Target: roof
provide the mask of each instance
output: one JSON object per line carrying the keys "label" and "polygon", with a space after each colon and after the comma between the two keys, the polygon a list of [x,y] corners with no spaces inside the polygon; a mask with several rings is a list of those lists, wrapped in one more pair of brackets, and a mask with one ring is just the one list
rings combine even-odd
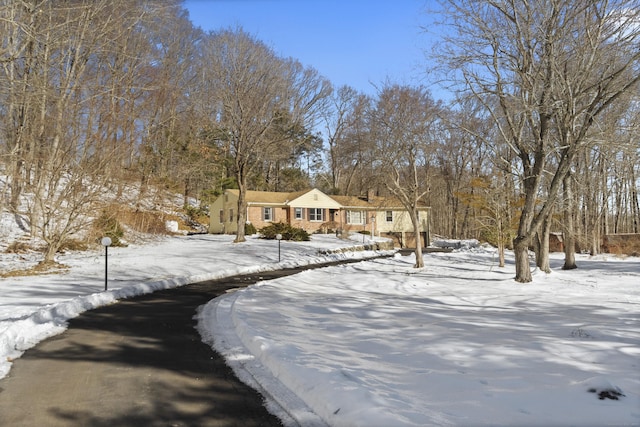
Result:
{"label": "roof", "polygon": [[[386,208],[396,210],[406,210],[397,198],[389,197],[375,197],[368,199],[355,196],[342,196],[332,195],[331,197],[339,203],[345,208],[376,209]],[[428,209],[427,206],[420,205],[417,209]]]}
{"label": "roof", "polygon": [[[287,202],[296,198],[303,194],[307,193],[309,190],[294,192],[278,192],[260,191],[248,190],[246,193],[246,200],[248,203],[269,204],[286,204]],[[225,190],[237,197],[239,194],[239,190],[235,189]]]}
{"label": "roof", "polygon": [[330,197],[340,204],[346,208],[372,208],[371,203],[361,198],[354,196],[344,196],[332,195],[328,197]]}
{"label": "roof", "polygon": [[[383,208],[397,210],[404,210],[404,208],[397,198],[389,197],[374,197],[369,199],[355,196],[325,195],[337,203],[343,208],[360,209],[381,209]],[[314,191],[314,189],[310,189],[294,192],[277,192],[248,190],[246,193],[246,200],[248,204],[277,205],[286,205],[290,202],[308,193]],[[229,189],[225,191],[237,197],[240,191],[236,189]],[[429,209],[427,206],[421,205],[417,209]],[[322,194],[319,190],[315,190]]]}

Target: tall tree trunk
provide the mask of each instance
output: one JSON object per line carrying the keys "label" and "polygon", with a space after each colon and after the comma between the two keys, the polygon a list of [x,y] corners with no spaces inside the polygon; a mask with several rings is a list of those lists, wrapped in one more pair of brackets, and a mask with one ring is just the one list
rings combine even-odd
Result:
{"label": "tall tree trunk", "polygon": [[542,229],[537,233],[538,237],[538,250],[536,254],[536,264],[538,268],[542,271],[546,273],[550,273],[551,271],[549,260],[549,238],[552,219],[552,215],[548,215],[543,222]]}
{"label": "tall tree trunk", "polygon": [[236,237],[233,241],[236,243],[246,242],[245,235],[245,225],[247,220],[246,215],[247,211],[246,192],[247,191],[246,174],[242,173],[238,173],[237,176],[239,190],[238,199],[237,226]]}
{"label": "tall tree trunk", "polygon": [[530,240],[527,236],[518,236],[513,240],[516,272],[515,281],[522,283],[527,283],[532,281],[532,276],[530,268],[528,249],[529,248]]}
{"label": "tall tree trunk", "polygon": [[[638,194],[638,185],[631,185],[631,202],[632,224],[632,233],[640,233],[640,204]],[[629,168],[630,170],[630,183],[636,183],[637,181],[635,174],[634,164],[631,164]]]}
{"label": "tall tree trunk", "polygon": [[415,238],[415,254],[416,262],[414,266],[416,268],[424,268],[424,261],[422,251],[422,241],[420,229],[419,224],[419,211],[415,210],[411,212],[411,213],[414,230]]}
{"label": "tall tree trunk", "polygon": [[502,237],[498,243],[499,266],[499,267],[504,268],[505,266],[505,245],[502,239]]}
{"label": "tall tree trunk", "polygon": [[564,202],[564,211],[563,238],[565,259],[562,269],[564,270],[568,270],[577,268],[575,257],[575,235],[573,205],[572,177],[570,172],[565,178],[563,182],[565,195]]}
{"label": "tall tree trunk", "polygon": [[529,247],[534,240],[536,230],[539,226],[532,226],[535,214],[536,196],[536,191],[539,187],[541,172],[544,168],[544,160],[540,155],[538,160],[533,166],[525,169],[525,177],[523,181],[523,185],[525,190],[525,202],[522,208],[518,228],[518,233],[513,243],[514,249],[516,274],[515,281],[522,283],[530,282],[533,280],[530,268],[528,255]]}

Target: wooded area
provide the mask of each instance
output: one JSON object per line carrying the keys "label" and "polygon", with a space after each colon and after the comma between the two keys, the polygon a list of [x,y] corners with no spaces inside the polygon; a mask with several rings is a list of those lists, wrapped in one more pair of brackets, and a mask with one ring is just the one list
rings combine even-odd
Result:
{"label": "wooded area", "polygon": [[[294,59],[279,57],[272,49],[240,27],[208,32],[195,28],[178,0],[1,0],[0,5],[0,169],[0,209],[25,218],[33,238],[46,242],[45,261],[50,261],[66,240],[86,235],[99,213],[119,200],[126,188],[134,188],[141,200],[152,186],[183,194],[185,203],[195,198],[203,211],[222,189],[293,191],[315,187],[329,194],[362,195],[372,191],[396,196],[410,212],[419,202],[432,206],[431,233],[453,238],[476,238],[517,252],[517,281],[531,281],[527,248],[536,248],[538,266],[548,270],[548,232],[563,232],[568,270],[575,267],[574,250],[598,253],[604,234],[640,233],[640,3],[636,0],[597,1],[585,0],[470,0],[445,2],[442,38],[425,67],[448,83],[454,95],[450,100],[436,100],[424,86],[382,82],[375,97],[348,87],[335,87],[315,69]],[[237,224],[245,224],[244,209],[239,205]]]}

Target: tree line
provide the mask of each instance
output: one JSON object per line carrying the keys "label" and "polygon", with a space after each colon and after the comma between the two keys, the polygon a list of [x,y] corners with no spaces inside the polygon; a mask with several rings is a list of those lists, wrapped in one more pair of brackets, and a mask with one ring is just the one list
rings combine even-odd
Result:
{"label": "tree line", "polygon": [[[574,250],[598,252],[602,234],[639,232],[640,6],[638,0],[558,0],[444,1],[439,12],[445,31],[425,67],[451,86],[452,99],[438,101],[425,86],[382,81],[373,96],[347,86],[335,87],[314,68],[278,55],[269,46],[241,28],[225,28],[208,32],[194,26],[179,0],[8,0],[0,2],[0,166],[5,185],[1,187],[0,209],[26,218],[32,235],[46,242],[45,260],[50,261],[66,240],[85,231],[96,211],[119,200],[127,188],[135,188],[139,201],[158,186],[206,205],[225,188],[239,188],[238,224],[244,224],[246,190],[294,191],[314,186],[330,194],[363,195],[371,191],[396,197],[412,214],[423,204],[431,206],[431,232],[453,238],[478,238],[516,251],[518,281],[531,281],[527,250],[534,246],[538,266],[548,270],[548,235],[553,230],[564,234],[567,268],[575,268]],[[244,241],[242,225],[235,241]]]}

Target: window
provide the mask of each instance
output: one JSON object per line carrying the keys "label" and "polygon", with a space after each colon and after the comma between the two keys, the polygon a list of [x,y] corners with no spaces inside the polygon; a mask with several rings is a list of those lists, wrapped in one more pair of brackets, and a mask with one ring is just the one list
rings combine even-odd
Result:
{"label": "window", "polygon": [[220,209],[219,214],[219,221],[221,224],[224,223],[224,210]]}
{"label": "window", "polygon": [[324,209],[318,208],[309,208],[308,213],[308,217],[310,221],[314,221],[319,222],[324,220]]}
{"label": "window", "polygon": [[393,211],[386,211],[386,222],[393,222]]}
{"label": "window", "polygon": [[229,209],[229,222],[231,222],[235,220],[234,217],[234,211],[233,209]]}
{"label": "window", "polygon": [[271,221],[273,220],[272,209],[271,207],[264,207],[263,210],[263,220],[266,221]]}
{"label": "window", "polygon": [[364,224],[364,219],[365,217],[364,212],[360,211],[351,211],[347,210],[346,213],[346,220],[347,224]]}
{"label": "window", "polygon": [[294,211],[294,216],[296,220],[300,220],[304,219],[303,216],[303,209],[301,208],[295,208]]}

